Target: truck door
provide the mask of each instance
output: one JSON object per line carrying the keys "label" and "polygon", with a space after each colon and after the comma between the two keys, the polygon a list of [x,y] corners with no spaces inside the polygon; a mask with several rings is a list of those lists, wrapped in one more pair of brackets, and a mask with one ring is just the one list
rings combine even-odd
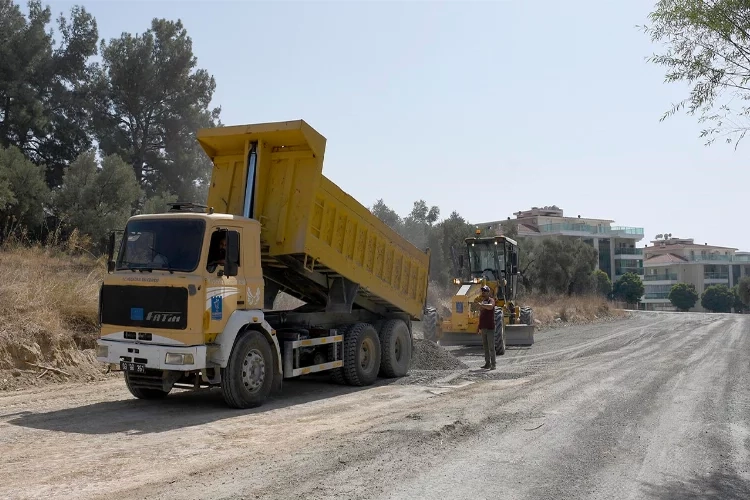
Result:
{"label": "truck door", "polygon": [[[242,246],[242,228],[215,228],[211,235],[206,269],[209,273],[206,290],[206,309],[209,314],[209,332],[221,332],[230,316],[238,307],[238,303],[244,309],[246,282],[243,266],[244,258]],[[228,231],[239,234],[240,249],[237,276],[225,276],[224,271],[224,260],[226,255],[223,249]]]}

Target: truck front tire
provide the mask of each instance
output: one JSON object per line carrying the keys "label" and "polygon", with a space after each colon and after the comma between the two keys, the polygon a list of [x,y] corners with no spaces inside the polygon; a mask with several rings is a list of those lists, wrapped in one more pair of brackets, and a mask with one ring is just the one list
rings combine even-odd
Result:
{"label": "truck front tire", "polygon": [[410,365],[412,350],[412,345],[408,326],[401,320],[389,320],[384,324],[380,333],[381,353],[380,374],[385,377],[391,378],[402,377],[406,375],[409,369]]}
{"label": "truck front tire", "polygon": [[260,406],[267,398],[272,388],[274,375],[273,353],[268,342],[261,332],[249,330],[240,334],[230,355],[226,368],[222,368],[221,381],[222,394],[226,403],[233,408],[245,409]]}
{"label": "truck front tire", "polygon": [[381,362],[381,356],[380,339],[374,327],[367,323],[357,323],[347,332],[344,341],[344,362],[343,371],[347,384],[355,386],[364,386],[373,384],[377,378]]}

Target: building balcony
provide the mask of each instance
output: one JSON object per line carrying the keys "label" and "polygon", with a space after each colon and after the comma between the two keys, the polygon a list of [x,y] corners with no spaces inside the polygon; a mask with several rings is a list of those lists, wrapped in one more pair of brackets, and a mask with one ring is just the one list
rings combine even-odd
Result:
{"label": "building balcony", "polygon": [[622,226],[606,227],[595,226],[583,223],[555,223],[553,224],[547,224],[539,226],[540,233],[572,233],[588,235],[616,236],[623,237],[633,237],[642,238],[644,234],[644,228]]}
{"label": "building balcony", "polygon": [[651,292],[653,293],[648,293],[644,294],[643,298],[647,300],[668,300],[668,297],[670,292]]}
{"label": "building balcony", "polygon": [[619,278],[625,274],[632,273],[637,275],[643,278],[644,272],[644,267],[624,267],[620,268],[615,268],[615,276]]}
{"label": "building balcony", "polygon": [[610,232],[617,234],[623,234],[631,236],[640,236],[640,237],[644,236],[644,229],[639,227],[617,226],[612,226]]}
{"label": "building balcony", "polygon": [[655,274],[645,275],[643,279],[645,281],[650,281],[648,282],[657,281],[678,281],[679,279],[677,274],[666,273],[668,274]]}
{"label": "building balcony", "polygon": [[698,262],[732,262],[734,256],[728,255],[709,255],[703,256],[698,255],[687,258],[691,261]]}
{"label": "building balcony", "polygon": [[726,272],[704,272],[704,280],[707,282],[729,282],[729,274]]}
{"label": "building balcony", "polygon": [[644,248],[616,248],[614,252],[614,256],[627,256],[632,255],[639,256],[643,256],[644,252]]}

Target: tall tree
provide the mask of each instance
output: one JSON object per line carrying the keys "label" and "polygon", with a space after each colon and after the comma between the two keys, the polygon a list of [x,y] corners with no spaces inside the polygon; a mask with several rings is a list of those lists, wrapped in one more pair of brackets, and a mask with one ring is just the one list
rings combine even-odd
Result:
{"label": "tall tree", "polygon": [[727,313],[731,312],[733,306],[735,301],[735,297],[731,289],[727,286],[723,284],[713,285],[706,288],[701,297],[701,305],[707,310],[711,312],[723,312]]}
{"label": "tall tree", "polygon": [[3,205],[0,209],[0,224],[5,232],[13,228],[27,229],[34,230],[44,221],[44,208],[49,199],[49,191],[44,179],[44,167],[37,165],[26,159],[20,150],[14,146],[8,148],[0,148],[0,201]]}
{"label": "tall tree", "polygon": [[31,160],[39,165],[46,165],[46,181],[51,186],[61,183],[64,167],[92,145],[87,129],[90,118],[87,103],[90,99],[89,88],[93,66],[87,60],[97,52],[98,31],[95,19],[82,7],[72,7],[69,20],[60,14],[57,20],[59,40],[54,39],[52,30],[46,31],[51,19],[50,7],[43,8],[39,0],[28,1],[29,14],[27,20],[13,0],[0,0],[0,146],[16,146]]}
{"label": "tall tree", "polygon": [[685,283],[677,283],[670,290],[668,297],[673,306],[682,312],[686,312],[694,307],[700,297],[694,285]]}
{"label": "tall tree", "polygon": [[103,249],[103,244],[110,230],[123,228],[127,219],[130,215],[130,207],[137,200],[140,193],[132,169],[117,156],[106,156],[99,167],[94,152],[86,152],[74,161],[65,173],[63,185],[53,195],[53,205],[57,216],[70,228],[77,228],[81,231],[92,236],[95,242]]}
{"label": "tall tree", "polygon": [[737,145],[750,127],[747,117],[750,112],[750,106],[744,105],[750,97],[750,3],[746,0],[659,0],[649,18],[652,24],[643,28],[653,41],[662,43],[668,48],[662,53],[651,57],[650,61],[666,68],[666,82],[686,82],[692,86],[689,96],[675,105],[663,116],[662,120],[682,109],[686,109],[689,114],[700,113],[700,122],[712,123],[700,133],[711,144],[717,137],[723,136],[729,144],[737,137]]}
{"label": "tall tree", "polygon": [[141,35],[124,34],[101,45],[103,63],[96,75],[95,134],[102,150],[107,155],[118,154],[131,166],[137,180],[149,197],[176,195],[179,199],[203,201],[210,178],[211,164],[195,140],[196,129],[219,125],[220,108],[209,108],[216,85],[214,79],[206,70],[197,68],[197,58],[193,55],[192,42],[180,20],[175,22],[162,19],[152,19],[151,28]]}

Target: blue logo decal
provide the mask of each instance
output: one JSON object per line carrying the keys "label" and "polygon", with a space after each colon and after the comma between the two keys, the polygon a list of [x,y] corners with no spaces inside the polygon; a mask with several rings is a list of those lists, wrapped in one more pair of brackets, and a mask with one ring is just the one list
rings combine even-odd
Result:
{"label": "blue logo decal", "polygon": [[144,309],[142,308],[131,308],[130,313],[130,319],[133,321],[143,321],[144,317]]}
{"label": "blue logo decal", "polygon": [[220,296],[215,296],[211,298],[211,320],[222,320],[222,308],[223,304],[222,300],[222,296],[218,295]]}

